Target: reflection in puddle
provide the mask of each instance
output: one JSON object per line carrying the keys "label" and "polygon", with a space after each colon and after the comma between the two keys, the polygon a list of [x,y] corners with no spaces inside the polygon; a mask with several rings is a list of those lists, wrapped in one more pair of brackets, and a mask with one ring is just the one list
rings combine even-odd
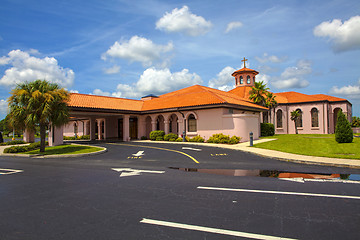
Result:
{"label": "reflection in puddle", "polygon": [[334,174],[312,173],[307,173],[289,172],[273,170],[255,170],[233,169],[208,169],[186,168],[180,168],[170,167],[170,169],[180,170],[187,172],[195,172],[211,174],[231,176],[247,176],[266,177],[284,179],[313,179],[334,180],[339,179],[343,180],[360,181],[360,174]]}

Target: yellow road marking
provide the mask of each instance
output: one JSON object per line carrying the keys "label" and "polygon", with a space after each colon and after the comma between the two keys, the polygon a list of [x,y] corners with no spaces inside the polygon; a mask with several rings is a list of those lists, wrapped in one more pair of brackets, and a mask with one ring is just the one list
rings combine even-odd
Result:
{"label": "yellow road marking", "polygon": [[111,143],[107,143],[109,144],[116,145],[120,145],[136,147],[150,148],[155,149],[167,151],[171,151],[174,152],[179,153],[188,157],[194,161],[195,163],[199,164],[199,162],[193,157],[183,152],[175,150],[163,148],[149,146],[137,145],[125,144]]}

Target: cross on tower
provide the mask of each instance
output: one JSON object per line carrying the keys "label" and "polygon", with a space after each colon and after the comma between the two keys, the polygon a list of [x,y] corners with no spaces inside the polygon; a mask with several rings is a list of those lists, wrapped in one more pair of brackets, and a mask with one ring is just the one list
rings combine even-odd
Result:
{"label": "cross on tower", "polygon": [[244,62],[244,68],[246,68],[246,64],[245,66],[246,61],[247,61],[249,60],[244,57],[244,59],[240,61]]}

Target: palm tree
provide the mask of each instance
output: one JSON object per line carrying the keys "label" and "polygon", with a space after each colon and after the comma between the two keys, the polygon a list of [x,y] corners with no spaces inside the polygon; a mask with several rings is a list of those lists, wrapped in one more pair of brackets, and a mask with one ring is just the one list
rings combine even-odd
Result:
{"label": "palm tree", "polygon": [[46,128],[50,123],[55,126],[60,126],[68,122],[69,116],[67,105],[67,101],[69,100],[69,92],[64,89],[59,87],[57,84],[51,83],[45,80],[37,80],[35,81],[18,84],[14,90],[12,90],[11,95],[8,100],[9,105],[11,122],[15,125],[24,129],[34,130],[37,125],[40,127],[40,140],[41,138],[40,152],[45,152],[45,146]]}
{"label": "palm tree", "polygon": [[297,124],[297,120],[300,118],[300,114],[298,110],[295,110],[291,112],[291,120],[294,121],[296,134],[298,134]]}
{"label": "palm tree", "polygon": [[268,91],[270,89],[265,86],[267,85],[262,82],[264,81],[259,81],[261,82],[255,82],[253,87],[252,88],[249,93],[250,93],[249,99],[253,101],[253,102],[262,106],[265,106],[266,104],[266,100],[265,96]]}
{"label": "palm tree", "polygon": [[271,92],[266,91],[265,106],[270,109],[269,110],[268,112],[270,117],[270,123],[271,121],[271,110],[277,106],[276,96]]}

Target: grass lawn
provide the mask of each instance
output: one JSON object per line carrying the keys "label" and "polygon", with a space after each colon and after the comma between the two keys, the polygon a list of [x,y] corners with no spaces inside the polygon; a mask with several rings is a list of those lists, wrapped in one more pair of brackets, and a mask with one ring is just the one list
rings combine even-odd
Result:
{"label": "grass lawn", "polygon": [[46,147],[45,151],[46,152],[40,153],[39,149],[27,152],[22,153],[25,154],[34,154],[53,155],[74,154],[78,154],[96,152],[104,149],[97,147],[86,146],[82,145],[58,145],[60,146],[50,147]]}
{"label": "grass lawn", "polygon": [[275,138],[279,140],[256,144],[253,147],[268,149],[297,154],[304,155],[338,158],[356,159],[360,159],[360,138],[354,136],[353,143],[342,143],[340,144],[335,141],[335,135],[311,134],[285,134],[283,135],[277,135],[270,137],[263,137],[266,138]]}

